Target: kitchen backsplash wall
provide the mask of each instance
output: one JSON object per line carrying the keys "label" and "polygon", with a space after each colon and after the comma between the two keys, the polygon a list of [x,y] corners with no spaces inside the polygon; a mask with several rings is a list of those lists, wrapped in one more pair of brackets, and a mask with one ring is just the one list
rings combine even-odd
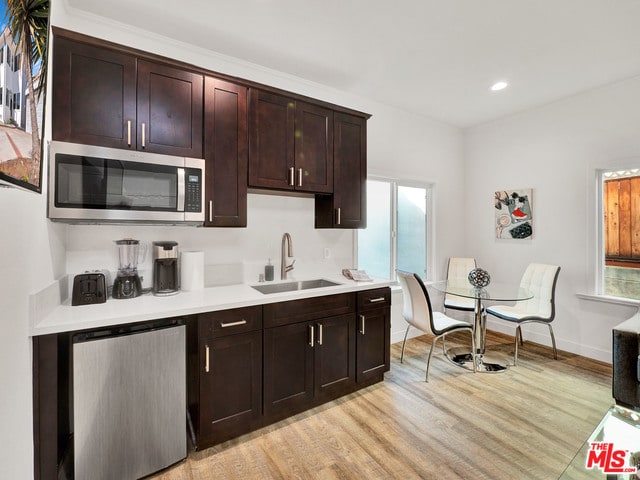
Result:
{"label": "kitchen backsplash wall", "polygon": [[118,265],[117,248],[113,241],[122,238],[135,238],[149,245],[146,257],[139,267],[139,271],[144,277],[143,287],[151,287],[151,241],[178,241],[180,251],[201,250],[205,253],[206,276],[205,281],[207,285],[243,282],[252,283],[258,281],[258,274],[264,272],[264,266],[270,257],[275,267],[275,281],[280,279],[281,240],[284,232],[289,232],[292,236],[295,269],[287,275],[291,278],[298,278],[339,273],[342,268],[354,266],[353,245],[354,232],[350,230],[314,228],[314,198],[252,193],[248,194],[248,228],[208,228],[177,226],[109,225],[68,225],[66,242],[67,258],[67,273],[71,276],[86,270],[106,269],[115,274]]}

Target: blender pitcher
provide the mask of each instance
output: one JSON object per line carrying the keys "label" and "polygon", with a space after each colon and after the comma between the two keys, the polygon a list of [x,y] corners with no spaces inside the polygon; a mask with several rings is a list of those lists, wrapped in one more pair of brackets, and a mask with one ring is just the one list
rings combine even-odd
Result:
{"label": "blender pitcher", "polygon": [[137,267],[138,262],[141,258],[141,252],[143,260],[146,248],[141,248],[140,241],[132,239],[123,239],[115,241],[118,247],[119,263],[118,271],[114,282],[112,296],[117,299],[125,299],[137,297],[142,293],[142,287],[140,277],[138,276]]}

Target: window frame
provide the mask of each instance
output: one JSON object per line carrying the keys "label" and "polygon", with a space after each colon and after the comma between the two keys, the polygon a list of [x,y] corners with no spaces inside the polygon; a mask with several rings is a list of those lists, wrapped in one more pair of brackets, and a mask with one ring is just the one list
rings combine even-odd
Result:
{"label": "window frame", "polygon": [[[389,183],[390,185],[390,244],[391,245],[389,270],[391,278],[390,279],[394,284],[398,284],[396,272],[397,268],[398,254],[398,245],[397,241],[398,235],[398,187],[420,188],[425,189],[426,198],[425,201],[425,243],[426,280],[433,278],[434,240],[434,231],[433,198],[434,184],[430,182],[410,180],[379,175],[368,175],[366,181],[373,181]],[[353,240],[353,257],[358,269],[360,261],[358,249],[359,231],[356,230]]]}

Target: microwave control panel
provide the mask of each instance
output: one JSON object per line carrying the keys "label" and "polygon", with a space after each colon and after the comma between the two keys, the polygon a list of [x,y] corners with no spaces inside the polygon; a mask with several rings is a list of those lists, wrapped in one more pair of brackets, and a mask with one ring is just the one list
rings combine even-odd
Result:
{"label": "microwave control panel", "polygon": [[193,169],[185,168],[185,199],[184,212],[202,212],[202,207],[202,170],[198,169]]}

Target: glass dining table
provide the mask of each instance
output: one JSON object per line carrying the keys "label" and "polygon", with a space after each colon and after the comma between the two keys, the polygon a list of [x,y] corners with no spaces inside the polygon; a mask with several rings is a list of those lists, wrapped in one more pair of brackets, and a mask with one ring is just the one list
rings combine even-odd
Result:
{"label": "glass dining table", "polygon": [[494,283],[482,288],[475,287],[466,281],[448,281],[433,282],[427,285],[442,293],[461,297],[475,299],[475,305],[473,332],[475,344],[475,354],[468,349],[453,348],[447,351],[447,358],[455,364],[473,371],[473,364],[475,360],[475,371],[487,373],[498,373],[506,370],[508,365],[488,360],[485,355],[486,345],[486,315],[484,309],[484,302],[514,302],[527,300],[533,298],[533,293],[517,285],[502,283]]}

